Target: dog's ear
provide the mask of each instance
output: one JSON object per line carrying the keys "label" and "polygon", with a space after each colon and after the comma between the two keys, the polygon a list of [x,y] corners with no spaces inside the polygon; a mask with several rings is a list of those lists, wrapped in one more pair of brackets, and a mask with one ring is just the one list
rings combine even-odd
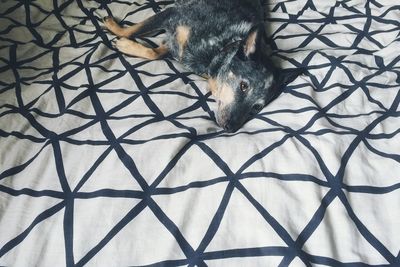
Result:
{"label": "dog's ear", "polygon": [[263,27],[261,25],[257,25],[252,28],[249,32],[247,36],[241,43],[241,45],[237,53],[237,55],[240,59],[245,60],[254,59],[258,57],[258,53],[261,49],[261,42],[263,41],[264,31]]}

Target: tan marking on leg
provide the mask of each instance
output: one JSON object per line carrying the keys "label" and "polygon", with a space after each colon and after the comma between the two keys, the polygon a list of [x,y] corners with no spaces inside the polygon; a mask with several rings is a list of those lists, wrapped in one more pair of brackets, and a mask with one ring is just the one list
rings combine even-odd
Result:
{"label": "tan marking on leg", "polygon": [[158,47],[153,49],[158,55],[159,57],[157,58],[160,58],[167,54],[169,50],[167,46],[163,44],[159,46]]}
{"label": "tan marking on leg", "polygon": [[115,46],[118,50],[125,54],[151,60],[155,60],[158,59],[163,56],[168,52],[168,48],[164,45],[158,47],[153,49],[145,46],[141,44],[123,37],[123,38],[120,39],[116,41]]}
{"label": "tan marking on leg", "polygon": [[192,30],[187,26],[185,26],[181,25],[176,28],[176,38],[179,48],[179,59],[181,60],[183,56],[184,50],[188,42],[190,34],[190,30]]}
{"label": "tan marking on leg", "polygon": [[104,19],[104,24],[108,30],[114,34],[119,37],[127,37],[127,38],[131,36],[138,31],[142,27],[145,22],[141,22],[129,27],[122,27],[117,24],[113,18],[109,17],[108,17]]}

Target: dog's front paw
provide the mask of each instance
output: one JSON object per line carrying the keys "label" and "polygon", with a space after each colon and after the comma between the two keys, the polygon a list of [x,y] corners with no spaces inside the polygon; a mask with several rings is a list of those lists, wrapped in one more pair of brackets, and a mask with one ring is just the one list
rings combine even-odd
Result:
{"label": "dog's front paw", "polygon": [[107,17],[103,17],[103,23],[105,28],[111,31],[112,31],[112,29],[118,26],[114,19],[110,16],[105,16]]}
{"label": "dog's front paw", "polygon": [[111,22],[109,21],[113,21],[113,20],[112,16],[106,16],[104,17],[103,18],[103,23],[105,24]]}
{"label": "dog's front paw", "polygon": [[117,44],[118,39],[115,39],[111,40],[112,47],[116,49],[117,49],[116,42]]}
{"label": "dog's front paw", "polygon": [[110,16],[106,16],[104,17],[103,18],[103,22],[104,22],[108,20],[113,18]]}
{"label": "dog's front paw", "polygon": [[112,41],[112,44],[114,48],[123,53],[127,54],[131,54],[132,50],[134,50],[136,47],[136,43],[132,42],[130,39],[123,37],[120,38]]}

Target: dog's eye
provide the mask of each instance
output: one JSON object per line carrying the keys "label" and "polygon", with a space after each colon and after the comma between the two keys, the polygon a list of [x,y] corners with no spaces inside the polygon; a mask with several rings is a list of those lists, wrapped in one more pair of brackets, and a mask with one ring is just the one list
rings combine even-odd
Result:
{"label": "dog's eye", "polygon": [[248,82],[247,84],[245,81],[241,81],[240,84],[240,89],[242,92],[246,92],[249,88]]}

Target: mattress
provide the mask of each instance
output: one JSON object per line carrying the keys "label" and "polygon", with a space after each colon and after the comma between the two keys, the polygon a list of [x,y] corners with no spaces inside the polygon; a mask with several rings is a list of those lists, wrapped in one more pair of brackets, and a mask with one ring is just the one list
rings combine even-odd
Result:
{"label": "mattress", "polygon": [[[207,82],[170,58],[152,61],[126,56],[115,50],[112,45],[113,36],[103,29],[102,18],[109,15],[115,17],[124,27],[139,22],[171,5],[174,1],[136,0],[101,1],[71,0],[9,1],[0,4],[0,266],[302,266],[400,266],[400,55],[400,6],[396,1],[382,0],[317,1],[309,0],[284,1],[272,0],[265,3],[266,25],[274,62],[283,69],[304,69],[303,73],[284,88],[282,93],[236,133],[227,133],[216,125],[214,112],[216,103],[207,89]],[[139,40],[150,47],[164,37],[162,32]]]}

